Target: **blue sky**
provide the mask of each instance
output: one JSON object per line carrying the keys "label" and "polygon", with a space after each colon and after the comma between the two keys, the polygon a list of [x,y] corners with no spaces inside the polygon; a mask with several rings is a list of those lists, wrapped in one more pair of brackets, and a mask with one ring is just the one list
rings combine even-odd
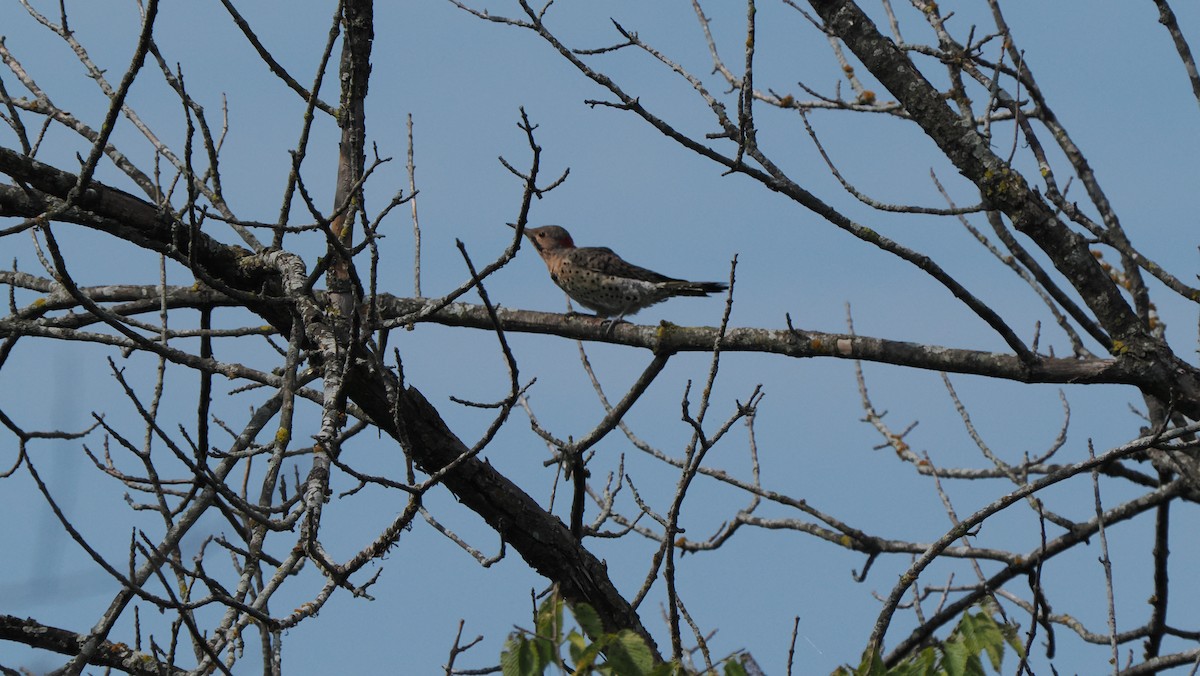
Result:
{"label": "blue sky", "polygon": [[[396,158],[376,173],[366,200],[376,210],[404,183],[405,117],[414,116],[425,294],[438,296],[466,276],[454,240],[463,240],[477,264],[499,254],[508,243],[522,187],[496,158],[525,167],[529,148],[516,124],[521,105],[537,125],[545,177],[571,168],[570,180],[534,205],[533,222],[566,225],[580,245],[607,245],[637,263],[683,278],[721,280],[738,255],[734,326],[783,327],[786,312],[800,329],[842,332],[849,303],[859,334],[969,348],[1002,349],[1002,342],[937,284],[909,265],[858,242],[796,205],[673,144],[628,113],[582,103],[605,95],[529,32],[480,21],[443,2],[379,3],[367,126],[381,156]],[[1200,172],[1200,111],[1151,3],[1009,3],[1007,20],[1050,102],[1096,170],[1133,241],[1163,266],[1185,276],[1195,267],[1193,191]],[[932,542],[950,526],[931,484],[885,449],[862,415],[850,362],[727,354],[713,397],[712,421],[723,419],[761,383],[766,394],[755,427],[766,488],[787,492],[876,535]],[[284,639],[284,667],[289,673],[433,673],[443,664],[461,617],[466,637],[486,637],[458,666],[494,665],[508,630],[530,624],[530,593],[546,586],[514,553],[487,570],[422,522],[385,559],[373,603],[341,594]],[[798,673],[824,673],[859,656],[879,607],[871,592],[886,594],[907,560],[880,560],[864,584],[850,579],[864,558],[794,532],[744,530],[722,551],[681,559],[683,597],[718,657],[744,647],[768,673],[783,673],[793,617],[799,616]],[[221,161],[229,203],[244,220],[275,220],[303,103],[269,74],[218,6],[164,2],[155,36],[215,125],[226,100],[229,129]],[[881,216],[841,192],[794,115],[759,106],[760,143],[801,183],[860,222],[933,256],[1028,338],[1041,319],[1044,343],[1064,356],[1070,349],[1033,294],[950,220],[921,216]],[[0,564],[11,573],[0,586],[0,611],[82,631],[93,624],[116,587],[64,537],[25,476],[0,483],[3,511],[24,517],[0,520]],[[122,400],[99,347],[25,343],[0,373],[0,406],[29,428],[84,428],[95,410],[141,439],[131,406]],[[929,170],[965,205],[974,194],[912,125],[889,118],[817,111],[810,118],[842,172],[861,190],[884,201],[942,206]],[[490,418],[447,399],[493,400],[503,396],[507,377],[492,335],[426,325],[394,336],[408,376],[468,442],[480,435]],[[595,48],[619,41],[610,16],[712,84],[710,58],[689,3],[563,3],[554,6],[547,21],[574,47]],[[895,429],[921,421],[908,441],[943,466],[983,467],[937,375],[871,364],[864,366],[873,399]],[[83,532],[113,561],[123,562],[132,527],[157,528],[154,519],[128,511],[121,486],[91,467],[76,441],[35,445],[34,458]],[[951,376],[976,425],[999,455],[1010,460],[1048,448],[1063,422],[1058,389]],[[560,437],[581,437],[603,416],[571,342],[543,336],[511,336],[523,378],[538,377],[529,399],[542,425]],[[791,9],[759,6],[757,86],[800,95],[796,82],[830,93],[841,76],[825,39]],[[0,7],[5,43],[59,105],[97,126],[104,101],[65,45],[31,21],[16,2]],[[266,2],[240,8],[281,62],[307,87],[333,12],[330,4]],[[1074,461],[1137,435],[1140,396],[1130,388],[1064,388],[1071,405],[1070,439],[1059,458]],[[630,50],[592,60],[668,121],[699,135],[716,128],[701,100],[646,55]],[[690,435],[678,412],[684,385],[706,377],[706,355],[677,355],[627,420],[639,436],[677,456]],[[134,3],[67,3],[80,40],[114,81],[126,66],[138,27]],[[62,226],[69,261],[80,282],[155,283],[158,261],[95,235]],[[1143,518],[1111,530],[1119,615],[1136,624],[1146,611],[1151,522]],[[334,552],[348,557],[404,507],[399,497],[370,491],[329,504],[324,531]],[[555,479],[543,446],[518,413],[487,452],[488,460],[545,502]],[[1103,629],[1095,549],[1046,566],[1057,609]],[[492,300],[507,306],[561,312],[564,299],[532,252],[527,249],[487,284]],[[614,434],[599,445],[593,476],[614,472],[621,455],[640,490],[664,512],[676,478]],[[130,102],[168,144],[182,148],[180,108],[150,64],[131,92]],[[703,539],[747,502],[730,490],[704,483],[683,509],[688,538]],[[610,398],[619,397],[651,358],[643,350],[589,344],[588,353]],[[386,229],[381,290],[410,295],[411,226],[401,208]],[[622,590],[632,594],[645,574],[651,542],[590,540]],[[310,148],[304,179],[322,206],[330,203],[337,130],[322,120]],[[442,490],[426,501],[438,519],[487,553],[499,547],[496,535]],[[721,300],[679,299],[638,314],[637,322],[712,325],[720,319]],[[1020,504],[981,532],[978,544],[1031,549],[1036,521]],[[363,437],[347,448],[348,460],[367,471],[402,477],[405,463],[393,443]],[[731,67],[739,63],[745,7],[708,2],[715,37]],[[1160,311],[1180,355],[1195,341],[1195,313],[1156,288]],[[1104,656],[1060,630],[1059,673],[1088,672]],[[38,157],[69,169],[85,146],[61,128],[52,128]],[[1000,482],[948,486],[960,516],[1010,490]],[[744,429],[713,450],[710,464],[748,475]],[[1090,496],[1086,482],[1047,495],[1057,509],[1086,519]],[[0,665],[52,669],[59,659],[0,643]],[[140,166],[151,167],[151,147],[122,119],[113,138]],[[168,376],[180,422],[188,424],[196,377],[179,371]],[[215,412],[237,429],[261,395],[252,392],[223,398]],[[956,35],[987,17],[984,3],[947,3]],[[274,364],[265,346],[217,343],[218,357]],[[282,615],[320,588],[311,568],[274,607]],[[1,253],[29,272],[39,269],[27,239],[8,238]],[[112,354],[130,379],[149,388],[156,362]],[[661,584],[642,607],[642,618],[664,645]],[[1179,588],[1170,622],[1194,628],[1200,615]],[[907,40],[931,39],[913,10],[899,7]],[[933,584],[970,573],[963,566],[934,566],[921,583]],[[1177,537],[1173,564],[1181,575],[1200,553]],[[1200,36],[1200,11],[1176,2],[1184,31]],[[292,240],[312,263],[324,247],[313,238]],[[102,165],[97,178],[130,190],[115,169]],[[0,466],[9,465],[16,445],[10,437],[0,447]],[[309,409],[294,438],[311,433],[317,411]],[[224,527],[214,518],[187,545]],[[894,625],[895,641],[911,623],[902,611]],[[511,3],[491,2],[492,12],[514,14]],[[322,95],[337,102],[332,73]],[[171,280],[190,284],[187,271],[175,268]],[[0,143],[15,148],[14,135],[4,128]],[[209,234],[235,241],[214,222]],[[113,639],[133,636],[125,623]],[[10,93],[20,86],[3,70]],[[52,14],[58,3],[34,3]]]}

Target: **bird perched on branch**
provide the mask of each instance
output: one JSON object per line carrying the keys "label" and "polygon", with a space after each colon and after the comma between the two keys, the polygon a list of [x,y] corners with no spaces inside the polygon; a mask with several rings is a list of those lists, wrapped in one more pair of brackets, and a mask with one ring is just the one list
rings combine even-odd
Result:
{"label": "bird perched on branch", "polygon": [[694,282],[669,277],[629,263],[606,247],[576,247],[568,231],[556,224],[526,229],[523,233],[532,243],[545,263],[553,280],[571,299],[600,316],[615,319],[614,323],[645,308],[675,296],[703,296],[727,290],[728,284],[716,282]]}

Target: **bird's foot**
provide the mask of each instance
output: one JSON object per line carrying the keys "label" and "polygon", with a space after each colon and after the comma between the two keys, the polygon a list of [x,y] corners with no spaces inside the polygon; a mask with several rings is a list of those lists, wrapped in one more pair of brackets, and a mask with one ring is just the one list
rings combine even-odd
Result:
{"label": "bird's foot", "polygon": [[628,323],[622,316],[614,318],[601,318],[601,324],[604,328],[603,335],[604,339],[610,338],[616,325],[620,323]]}

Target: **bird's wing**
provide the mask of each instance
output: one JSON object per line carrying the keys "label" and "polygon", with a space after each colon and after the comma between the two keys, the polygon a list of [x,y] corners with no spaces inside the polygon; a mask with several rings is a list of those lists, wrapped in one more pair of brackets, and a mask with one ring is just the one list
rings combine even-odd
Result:
{"label": "bird's wing", "polygon": [[572,265],[603,274],[655,283],[674,281],[681,281],[629,263],[618,256],[610,249],[606,247],[584,247],[571,250]]}

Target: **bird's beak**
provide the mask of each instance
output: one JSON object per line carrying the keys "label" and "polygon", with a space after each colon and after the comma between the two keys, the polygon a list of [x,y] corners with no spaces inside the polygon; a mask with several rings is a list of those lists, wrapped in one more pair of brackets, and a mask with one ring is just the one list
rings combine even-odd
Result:
{"label": "bird's beak", "polygon": [[[517,225],[513,223],[506,223],[509,227],[514,229],[515,230],[517,229]],[[527,227],[523,232],[523,236],[528,237],[529,237],[529,232]]]}
{"label": "bird's beak", "polygon": [[[523,236],[529,240],[535,248],[535,250],[541,251],[537,245],[537,241],[530,235],[528,228],[523,231]],[[513,223],[505,223],[511,228],[516,229],[517,225]]]}

